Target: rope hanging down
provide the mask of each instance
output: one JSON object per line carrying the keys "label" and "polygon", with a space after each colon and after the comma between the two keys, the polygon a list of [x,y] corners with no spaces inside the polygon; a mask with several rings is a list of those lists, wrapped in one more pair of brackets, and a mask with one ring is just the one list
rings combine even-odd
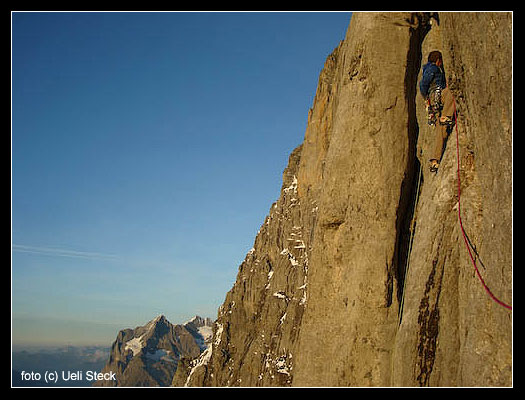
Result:
{"label": "rope hanging down", "polygon": [[500,300],[494,295],[486,284],[478,268],[474,257],[473,256],[463,225],[461,215],[461,194],[460,171],[460,164],[459,143],[458,122],[455,99],[452,95],[454,110],[455,125],[456,135],[457,159],[457,171],[458,193],[458,217],[461,230],[465,244],[476,273],[483,287],[490,297],[498,304],[512,311],[512,306],[507,304]]}

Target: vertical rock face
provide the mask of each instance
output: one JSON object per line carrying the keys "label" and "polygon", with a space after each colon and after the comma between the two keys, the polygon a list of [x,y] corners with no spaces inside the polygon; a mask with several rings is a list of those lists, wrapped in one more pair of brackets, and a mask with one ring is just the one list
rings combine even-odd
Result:
{"label": "vertical rock face", "polygon": [[426,165],[434,134],[427,124],[423,100],[416,90],[422,58],[435,48],[443,52],[447,80],[457,102],[461,177],[461,208],[464,227],[476,250],[478,266],[492,292],[506,302],[511,303],[512,254],[511,17],[508,13],[354,13],[346,37],[328,58],[321,73],[303,144],[293,151],[283,177],[281,196],[271,209],[240,269],[236,281],[219,310],[211,348],[184,371],[177,371],[178,382],[198,386],[460,386],[511,385],[512,337],[512,313],[494,302],[483,289],[471,263],[458,222],[458,208],[455,134],[450,135],[438,174],[429,174]]}
{"label": "vertical rock face", "polygon": [[408,74],[409,62],[413,62],[412,35],[416,35],[418,20],[412,14],[389,14],[354,15],[342,50],[342,56],[338,65],[336,102],[329,148],[325,157],[325,168],[319,200],[319,219],[315,229],[316,240],[311,253],[311,267],[309,273],[309,296],[299,341],[294,384],[305,386],[331,385],[383,385],[389,381],[392,345],[397,325],[399,250],[400,229],[407,208],[411,177],[414,173],[415,151],[415,132],[411,124],[409,112],[415,91],[407,86],[415,81]]}

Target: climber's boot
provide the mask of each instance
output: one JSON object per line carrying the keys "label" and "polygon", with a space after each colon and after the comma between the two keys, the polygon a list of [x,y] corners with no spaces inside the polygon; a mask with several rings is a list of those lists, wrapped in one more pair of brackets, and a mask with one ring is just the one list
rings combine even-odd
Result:
{"label": "climber's boot", "polygon": [[430,166],[429,168],[431,173],[437,173],[438,171],[439,166],[439,162],[437,160],[433,159],[434,160],[430,160]]}
{"label": "climber's boot", "polygon": [[455,126],[454,125],[454,119],[448,116],[441,116],[439,120],[439,124],[442,125],[449,127]]}

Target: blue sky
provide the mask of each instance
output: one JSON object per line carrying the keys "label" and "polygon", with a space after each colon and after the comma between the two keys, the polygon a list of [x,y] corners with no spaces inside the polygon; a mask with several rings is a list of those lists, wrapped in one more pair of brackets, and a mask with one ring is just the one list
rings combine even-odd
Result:
{"label": "blue sky", "polygon": [[344,37],[351,13],[12,13],[12,288],[13,344],[111,344],[119,329],[141,325],[161,313],[176,324],[197,315],[215,317],[272,203],[278,199],[283,171],[292,150],[302,142],[319,75],[326,58]]}

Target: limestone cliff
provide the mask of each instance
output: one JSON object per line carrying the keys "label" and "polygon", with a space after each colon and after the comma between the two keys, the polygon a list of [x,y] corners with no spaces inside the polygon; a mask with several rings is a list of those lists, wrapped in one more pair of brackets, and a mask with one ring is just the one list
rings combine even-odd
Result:
{"label": "limestone cliff", "polygon": [[512,384],[512,312],[494,302],[485,291],[474,271],[458,222],[458,209],[455,132],[450,135],[438,174],[431,174],[426,167],[433,134],[426,122],[423,100],[417,90],[422,60],[435,48],[443,52],[447,81],[455,97],[458,113],[462,221],[486,284],[503,302],[512,303],[512,27],[511,13],[354,13],[345,38],[326,60],[308,119],[304,142],[291,153],[279,200],[273,204],[218,314],[211,348],[183,371],[177,371],[177,385],[216,386],[508,386]]}

